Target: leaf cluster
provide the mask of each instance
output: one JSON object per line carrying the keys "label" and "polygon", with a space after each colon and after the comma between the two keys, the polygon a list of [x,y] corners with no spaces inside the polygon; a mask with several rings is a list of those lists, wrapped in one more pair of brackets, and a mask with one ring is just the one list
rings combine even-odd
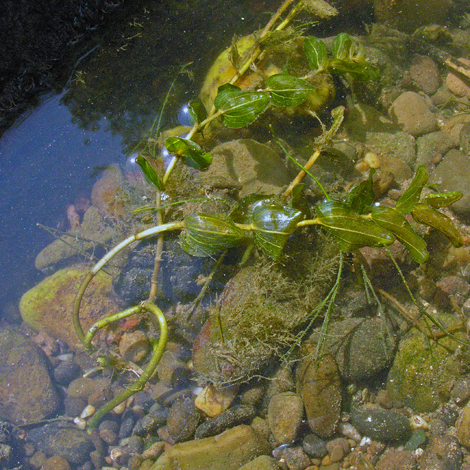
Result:
{"label": "leaf cluster", "polygon": [[448,206],[462,197],[461,192],[437,193],[429,194],[421,199],[421,193],[428,180],[428,173],[424,165],[420,165],[417,170],[415,177],[409,187],[398,200],[395,207],[384,206],[374,202],[375,195],[372,189],[372,182],[373,170],[369,173],[369,178],[351,189],[343,201],[325,201],[316,207],[317,218],[314,220],[332,234],[343,251],[350,251],[365,246],[378,247],[391,245],[395,240],[400,241],[408,250],[415,261],[421,263],[427,260],[429,256],[425,241],[415,232],[405,216],[410,214],[416,222],[435,228],[448,237],[455,246],[462,246],[464,239],[453,223],[451,219],[436,209]]}

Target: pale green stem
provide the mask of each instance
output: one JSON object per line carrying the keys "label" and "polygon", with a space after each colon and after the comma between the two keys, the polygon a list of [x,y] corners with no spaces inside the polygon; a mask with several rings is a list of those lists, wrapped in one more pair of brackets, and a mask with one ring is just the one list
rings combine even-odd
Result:
{"label": "pale green stem", "polygon": [[166,347],[168,336],[168,329],[166,320],[162,311],[154,304],[148,301],[141,303],[139,307],[134,307],[99,321],[93,325],[87,334],[87,340],[91,341],[95,333],[101,328],[112,322],[144,310],[154,315],[158,320],[160,327],[160,334],[158,342],[154,342],[152,358],[139,378],[129,387],[123,390],[120,394],[100,408],[93,416],[88,425],[88,432],[92,431],[96,428],[103,417],[114,408],[142,389],[155,372],[162,355]]}
{"label": "pale green stem", "polygon": [[79,316],[80,306],[85,290],[93,278],[103,267],[109,261],[122,250],[134,242],[162,232],[174,230],[179,230],[185,227],[185,222],[173,222],[148,229],[131,236],[124,240],[107,253],[86,275],[80,286],[74,301],[72,321],[77,335],[83,345],[85,340],[85,335],[81,326]]}

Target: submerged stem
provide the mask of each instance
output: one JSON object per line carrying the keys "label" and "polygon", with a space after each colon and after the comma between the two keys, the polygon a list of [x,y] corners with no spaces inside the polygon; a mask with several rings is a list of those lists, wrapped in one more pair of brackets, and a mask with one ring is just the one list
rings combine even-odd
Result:
{"label": "submerged stem", "polygon": [[152,302],[147,301],[141,303],[139,306],[131,308],[117,314],[108,317],[99,321],[92,326],[87,334],[87,339],[90,343],[95,333],[101,328],[111,323],[144,310],[152,314],[157,318],[160,328],[160,336],[158,340],[153,346],[153,354],[151,359],[143,372],[137,380],[129,387],[123,390],[120,394],[100,408],[93,416],[88,425],[88,433],[96,428],[103,417],[109,412],[117,406],[122,403],[135,393],[143,389],[145,385],[154,373],[165,349],[168,338],[168,329],[166,320],[162,311]]}

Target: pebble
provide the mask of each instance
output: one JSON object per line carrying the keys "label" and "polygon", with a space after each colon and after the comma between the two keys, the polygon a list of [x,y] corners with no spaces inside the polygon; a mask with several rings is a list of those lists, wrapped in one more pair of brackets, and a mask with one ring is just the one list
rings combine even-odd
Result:
{"label": "pebble", "polygon": [[41,467],[41,470],[70,470],[70,466],[66,459],[58,455],[54,455],[46,460]]}
{"label": "pebble", "polygon": [[198,394],[195,400],[195,406],[209,417],[215,417],[227,409],[237,395],[239,386],[235,385],[230,387],[226,387],[218,389],[212,385],[208,385]]}
{"label": "pebble", "polygon": [[300,396],[292,392],[284,392],[273,396],[270,401],[268,409],[268,420],[270,428],[275,440],[279,444],[288,444],[295,440],[301,425],[304,413],[304,409],[302,400]]}
{"label": "pebble", "polygon": [[207,420],[197,427],[195,434],[196,439],[199,439],[216,435],[231,427],[241,424],[249,422],[256,416],[256,409],[250,405],[237,405],[226,410],[216,417]]}
{"label": "pebble", "polygon": [[435,131],[419,137],[416,140],[416,157],[415,166],[424,165],[431,171],[434,167],[434,162],[437,157],[442,158],[450,150],[455,147],[455,140],[449,133],[441,131]]}
{"label": "pebble", "polygon": [[58,366],[54,370],[54,378],[56,382],[63,386],[68,386],[71,381],[79,377],[80,373],[80,367],[75,362],[71,360],[66,360],[68,361],[63,361],[59,362]]}
{"label": "pebble", "polygon": [[158,434],[167,442],[173,444],[178,441],[183,442],[192,438],[194,434],[200,418],[200,414],[194,404],[194,400],[190,397],[185,396],[178,399],[171,405],[168,414],[167,423],[165,427],[159,429]]}
{"label": "pebble", "polygon": [[289,470],[305,470],[309,466],[311,462],[310,460],[302,448],[303,447],[287,447],[282,453],[282,459],[287,466]]}
{"label": "pebble", "polygon": [[302,443],[302,447],[307,454],[311,457],[316,458],[322,458],[328,453],[326,442],[315,434],[308,434],[303,438]]}
{"label": "pebble", "polygon": [[429,184],[440,184],[439,191],[462,191],[463,197],[452,205],[452,210],[456,213],[464,218],[470,219],[470,178],[462,178],[461,175],[470,175],[470,158],[457,150],[453,149],[446,153],[443,160],[436,168],[429,178]]}
{"label": "pebble", "polygon": [[456,434],[458,439],[461,444],[467,447],[470,447],[470,406],[466,406],[462,411],[460,416],[456,424]]}
{"label": "pebble", "polygon": [[457,437],[447,435],[444,436],[432,438],[421,456],[419,460],[419,470],[460,470],[461,468],[463,457],[462,452],[458,444]]}
{"label": "pebble", "polygon": [[[451,70],[446,77],[445,83],[447,87],[451,92],[460,97],[465,97],[470,98],[470,87],[467,80],[464,79],[452,71]],[[470,61],[466,58],[460,58],[457,60],[467,65],[470,65]]]}
{"label": "pebble", "polygon": [[137,330],[123,334],[119,344],[119,351],[121,356],[127,361],[137,364],[141,362],[147,355],[151,348],[150,342],[142,330]]}
{"label": "pebble", "polygon": [[251,461],[241,466],[238,470],[279,470],[280,468],[278,464],[274,458],[264,455],[257,457]]}
{"label": "pebble", "polygon": [[375,470],[413,470],[417,469],[417,465],[416,460],[412,452],[408,451],[391,449],[385,453],[377,465]]}
{"label": "pebble", "polygon": [[389,110],[389,114],[393,121],[402,127],[403,130],[415,137],[432,132],[437,131],[437,121],[435,116],[431,111],[425,99],[417,93],[408,91],[400,95],[392,104]]}
{"label": "pebble", "polygon": [[327,442],[326,447],[332,463],[342,461],[346,455],[351,451],[350,446],[348,440],[344,438],[337,438]]}
{"label": "pebble", "polygon": [[173,387],[178,387],[188,380],[190,373],[188,367],[182,362],[178,358],[173,351],[165,351],[162,356],[157,369],[158,377],[163,383]]}
{"label": "pebble", "polygon": [[405,441],[411,436],[411,428],[409,419],[401,414],[378,408],[362,406],[354,408],[351,413],[351,422],[358,430],[362,434],[380,442],[390,442]]}

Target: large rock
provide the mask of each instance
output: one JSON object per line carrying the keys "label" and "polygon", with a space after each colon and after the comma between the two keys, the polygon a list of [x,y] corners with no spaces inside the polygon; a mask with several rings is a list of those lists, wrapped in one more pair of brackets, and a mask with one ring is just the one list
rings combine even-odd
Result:
{"label": "large rock", "polygon": [[429,181],[430,184],[439,184],[439,191],[462,191],[463,197],[451,206],[455,212],[470,221],[470,156],[462,153],[454,148],[447,153],[442,161],[431,175]]}
{"label": "large rock", "polygon": [[0,333],[0,417],[18,425],[42,420],[55,414],[61,406],[61,399],[51,380],[49,370],[50,364],[41,349],[29,339],[14,329],[2,329]]}
{"label": "large rock", "polygon": [[263,194],[278,194],[283,186],[288,185],[292,179],[283,159],[269,147],[250,139],[240,139],[220,144],[212,150],[213,162],[207,171],[201,174],[202,183],[213,185],[218,184],[228,184],[241,186],[240,197],[256,193]]}
{"label": "large rock", "polygon": [[[37,331],[44,329],[47,333],[56,338],[64,341],[71,347],[77,344],[78,340],[72,322],[72,311],[73,303],[79,287],[88,269],[85,265],[77,265],[59,271],[48,277],[23,295],[20,301],[20,310],[23,320],[32,328]],[[112,292],[111,277],[105,273],[101,271],[91,282],[84,296],[80,313],[82,326],[85,330],[102,317],[118,312],[119,308],[112,298]]]}
{"label": "large rock", "polygon": [[401,126],[404,131],[416,137],[425,134],[436,131],[437,129],[437,121],[435,116],[431,111],[425,99],[417,93],[408,91],[402,94],[392,103],[389,112],[390,116],[394,122]]}
{"label": "large rock", "polygon": [[267,442],[263,438],[256,434],[250,426],[240,425],[215,436],[197,440],[193,440],[174,445],[161,456],[151,468],[151,470],[172,470],[176,467],[180,470],[237,470],[246,463],[261,455],[269,455],[271,450]]}
{"label": "large rock", "polygon": [[[400,343],[396,356],[388,376],[387,391],[392,399],[400,401],[404,406],[408,406],[418,413],[432,412],[442,403],[448,400],[453,382],[465,371],[468,363],[469,353],[468,348],[461,345],[449,337],[443,337],[435,341],[426,341],[421,332],[414,327]],[[439,315],[438,320],[448,328],[456,323],[455,318],[449,315]],[[460,354],[453,354],[457,347],[462,349]],[[453,334],[462,335],[458,331]]]}
{"label": "large rock", "polygon": [[308,425],[315,434],[323,438],[327,438],[333,435],[340,418],[341,406],[341,384],[337,366],[331,355],[324,355],[319,362],[315,359],[315,345],[311,343],[303,347],[303,352],[309,352],[310,354],[302,359],[297,370],[297,381],[296,386],[297,392],[302,398],[305,407]]}

